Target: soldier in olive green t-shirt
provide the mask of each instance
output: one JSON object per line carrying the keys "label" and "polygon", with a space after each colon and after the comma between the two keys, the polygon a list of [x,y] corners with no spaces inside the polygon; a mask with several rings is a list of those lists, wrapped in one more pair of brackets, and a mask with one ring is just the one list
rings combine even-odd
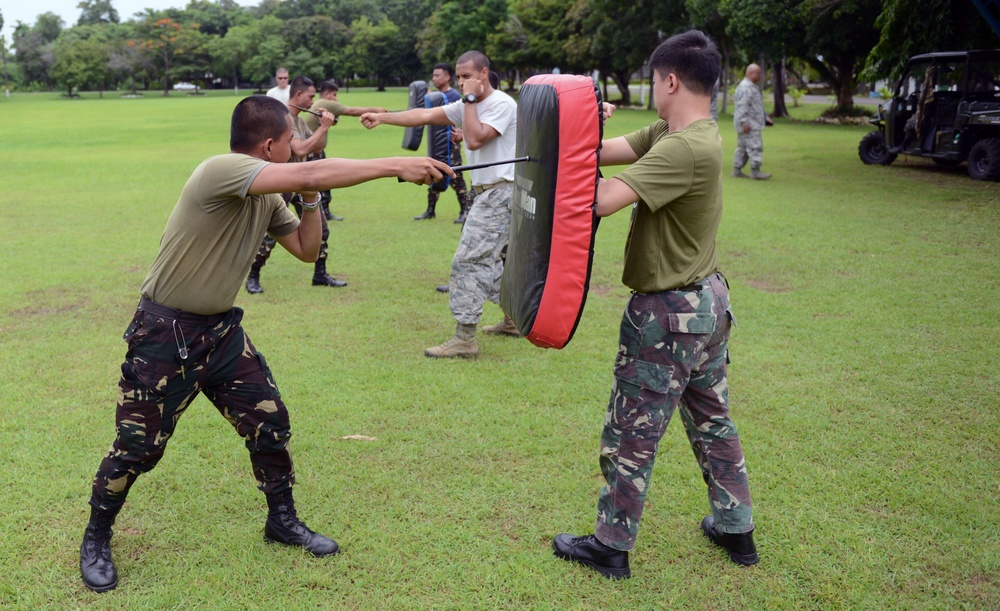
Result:
{"label": "soldier in olive green t-shirt", "polygon": [[[366,112],[387,112],[383,107],[353,107],[342,104],[338,99],[339,87],[334,80],[330,79],[321,83],[318,91],[319,97],[312,105],[310,109],[314,112],[324,110],[332,114],[337,118],[343,115],[359,117]],[[321,192],[321,203],[326,220],[343,221],[342,217],[332,214],[329,208],[332,197],[329,190]],[[315,131],[319,124],[319,119],[311,113],[305,113],[303,119],[308,127]],[[319,158],[325,158],[326,154],[325,150],[319,154]]]}
{"label": "soldier in olive green t-shirt", "polygon": [[[428,158],[403,157],[367,160],[335,159],[290,165],[292,126],[287,107],[268,96],[251,96],[238,103],[232,117],[230,153],[208,158],[192,172],[167,222],[158,253],[143,284],[141,301],[123,337],[129,343],[119,383],[115,440],[99,466],[92,485],[91,514],[80,550],[81,577],[86,587],[99,593],[116,588],[119,578],[111,556],[111,527],[137,477],[154,469],[186,408],[202,392],[246,441],[253,473],[269,507],[263,534],[267,541],[303,547],[317,557],[339,553],[338,543],[309,529],[297,516],[291,494],[295,477],[288,445],[291,433],[287,411],[267,363],[241,326],[243,311],[233,306],[243,278],[266,231],[299,260],[315,261],[322,237],[317,189],[346,187],[382,177],[396,177],[419,184],[430,184],[453,172],[447,165]],[[295,191],[304,197],[301,221],[290,212],[278,194]],[[193,472],[191,482],[213,482],[212,476]]]}
{"label": "soldier in olive green t-shirt", "polygon": [[713,543],[725,549],[734,562],[745,565],[757,563],[748,479],[741,443],[729,415],[727,373],[729,331],[733,321],[725,278],[718,272],[715,241],[722,210],[722,156],[719,129],[710,114],[710,95],[720,71],[720,55],[713,42],[697,30],[668,38],[651,56],[654,97],[661,120],[635,133],[602,142],[601,165],[630,165],[622,173],[598,183],[596,213],[604,217],[630,206],[633,212],[626,245],[623,282],[634,291],[622,317],[611,394],[601,440],[600,463],[606,484],[599,494],[594,535],[557,535],[552,544],[557,556],[586,565],[611,579],[630,578],[629,551],[634,548],[659,442],[677,406],[708,489],[710,513],[700,527]]}

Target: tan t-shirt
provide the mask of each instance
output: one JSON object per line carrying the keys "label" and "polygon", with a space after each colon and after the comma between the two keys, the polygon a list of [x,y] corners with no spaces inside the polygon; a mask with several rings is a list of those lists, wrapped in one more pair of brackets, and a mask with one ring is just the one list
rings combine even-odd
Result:
{"label": "tan t-shirt", "polygon": [[157,255],[140,291],[143,295],[159,304],[197,314],[209,315],[227,311],[232,307],[265,233],[278,237],[290,234],[298,228],[299,221],[279,195],[247,195],[253,180],[268,163],[249,155],[230,153],[209,158],[196,168],[188,180],[167,222]]}
{"label": "tan t-shirt", "polygon": [[[346,106],[337,101],[324,99],[315,100],[310,109],[317,112],[321,109],[324,109],[338,117],[342,115],[347,110]],[[316,116],[309,113],[299,113],[308,128],[314,132],[319,128],[319,120]]]}
{"label": "tan t-shirt", "polygon": [[[313,135],[313,131],[307,126],[302,117],[302,115],[308,116],[308,113],[301,113],[298,115],[292,115],[292,140],[299,139],[304,141]],[[304,157],[299,157],[292,153],[288,162],[299,162],[307,160],[312,154],[311,152]]]}
{"label": "tan t-shirt", "polygon": [[640,159],[616,176],[636,192],[640,200],[634,211],[626,245],[623,283],[638,292],[653,292],[683,287],[717,271],[716,236],[722,213],[722,166],[721,139],[716,123],[709,118],[695,122],[683,130],[669,134],[666,122],[660,121],[624,137]]}

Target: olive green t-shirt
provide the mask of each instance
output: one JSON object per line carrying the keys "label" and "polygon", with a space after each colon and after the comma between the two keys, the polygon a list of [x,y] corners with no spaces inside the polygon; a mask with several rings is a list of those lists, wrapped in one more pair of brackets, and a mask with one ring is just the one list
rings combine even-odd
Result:
{"label": "olive green t-shirt", "polygon": [[286,236],[298,229],[299,221],[279,195],[247,195],[252,182],[268,162],[243,154],[230,153],[209,158],[196,168],[188,180],[167,222],[157,255],[140,291],[143,295],[159,304],[197,314],[209,315],[227,311],[232,307],[266,231],[276,237]]}
{"label": "olive green t-shirt", "polygon": [[[311,105],[311,110],[317,112],[321,109],[324,109],[338,117],[342,115],[348,107],[335,100],[318,99]],[[302,118],[311,131],[315,132],[319,126],[319,119],[315,116],[309,113],[301,113]]]}
{"label": "olive green t-shirt", "polygon": [[682,287],[697,281],[717,271],[716,236],[722,213],[722,164],[721,139],[716,123],[709,119],[695,121],[684,130],[669,134],[667,123],[662,120],[626,136],[626,140],[640,159],[616,176],[632,188],[639,196],[626,243],[622,282],[636,292],[654,292]]}

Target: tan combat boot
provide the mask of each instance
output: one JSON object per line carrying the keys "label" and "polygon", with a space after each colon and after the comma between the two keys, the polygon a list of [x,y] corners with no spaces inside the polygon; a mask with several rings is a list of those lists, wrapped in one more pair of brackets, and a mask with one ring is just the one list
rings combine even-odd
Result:
{"label": "tan combat boot", "polygon": [[499,335],[520,338],[522,335],[511,318],[505,315],[503,321],[496,325],[491,325],[483,327],[482,331],[487,334],[492,335]]}
{"label": "tan combat boot", "polygon": [[460,357],[469,358],[477,356],[479,352],[476,337],[476,324],[467,325],[458,323],[455,336],[447,341],[440,345],[428,348],[424,351],[426,356],[436,358],[449,358]]}

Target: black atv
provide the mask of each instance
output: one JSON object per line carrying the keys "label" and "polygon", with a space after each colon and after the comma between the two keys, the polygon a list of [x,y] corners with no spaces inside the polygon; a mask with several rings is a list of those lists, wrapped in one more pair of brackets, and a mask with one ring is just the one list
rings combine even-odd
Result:
{"label": "black atv", "polygon": [[909,61],[891,99],[881,104],[877,117],[871,120],[879,129],[866,135],[859,144],[859,156],[865,164],[889,165],[901,154],[931,158],[938,164],[952,166],[968,161],[968,175],[977,180],[1000,181],[1000,49],[974,51],[933,53],[914,56]]}

